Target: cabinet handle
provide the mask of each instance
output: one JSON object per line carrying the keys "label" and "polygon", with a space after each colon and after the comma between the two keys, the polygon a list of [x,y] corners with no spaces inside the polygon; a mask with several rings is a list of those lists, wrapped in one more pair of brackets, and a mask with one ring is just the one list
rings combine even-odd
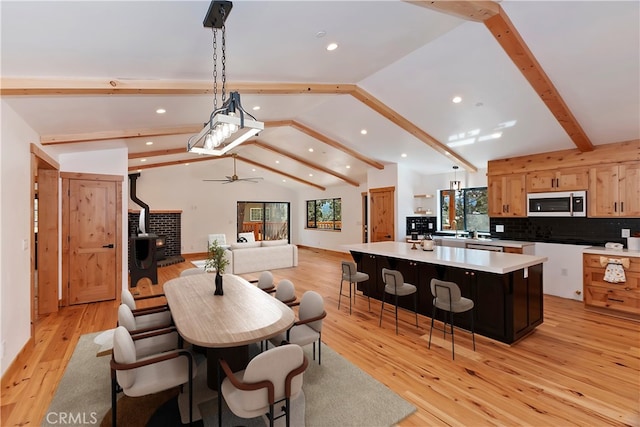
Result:
{"label": "cabinet handle", "polygon": [[624,303],[624,300],[611,298],[608,298],[608,300],[617,302]]}
{"label": "cabinet handle", "polygon": [[507,211],[506,209],[507,214],[508,212],[509,214],[509,209],[510,205],[508,203],[506,206]]}
{"label": "cabinet handle", "polygon": [[621,202],[621,212],[624,212],[624,202]]}
{"label": "cabinet handle", "polygon": [[614,212],[617,212],[617,202],[614,202]]}

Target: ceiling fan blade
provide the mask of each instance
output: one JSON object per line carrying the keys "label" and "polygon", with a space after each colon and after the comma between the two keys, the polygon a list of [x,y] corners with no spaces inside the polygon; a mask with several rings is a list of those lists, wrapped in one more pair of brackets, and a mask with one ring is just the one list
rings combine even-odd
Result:
{"label": "ceiling fan blade", "polygon": [[230,180],[226,179],[203,179],[203,181],[212,182],[226,182]]}

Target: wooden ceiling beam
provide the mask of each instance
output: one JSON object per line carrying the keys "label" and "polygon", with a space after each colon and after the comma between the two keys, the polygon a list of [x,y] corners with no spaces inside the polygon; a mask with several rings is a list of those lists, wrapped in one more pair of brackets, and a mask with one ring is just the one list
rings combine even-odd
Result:
{"label": "wooden ceiling beam", "polygon": [[186,146],[185,148],[173,149],[167,149],[151,151],[135,153],[129,153],[128,158],[129,160],[141,158],[145,158],[161,156],[168,155],[183,154],[187,153]]}
{"label": "wooden ceiling beam", "polygon": [[294,120],[290,125],[292,127],[304,133],[313,138],[318,140],[355,158],[375,168],[380,170],[384,169],[384,165],[381,163],[337,142],[331,138],[301,123]]}
{"label": "wooden ceiling beam", "polygon": [[446,1],[404,0],[410,3],[435,10],[467,20],[483,23],[496,39],[505,52],[518,68],[580,151],[584,152],[593,150],[594,146],[546,73],[526,44],[506,13],[499,3],[491,1]]}
{"label": "wooden ceiling beam", "polygon": [[595,148],[590,140],[550,79],[524,41],[504,10],[498,5],[499,13],[484,21],[485,25],[521,72],[569,136],[578,149],[583,152],[591,151]]}
{"label": "wooden ceiling beam", "polygon": [[258,162],[245,158],[241,156],[237,156],[237,159],[255,166],[277,174],[281,175],[298,182],[314,187],[323,191],[327,189],[326,188],[317,184],[310,182],[287,173],[265,165],[262,163]]}
{"label": "wooden ceiling beam", "polygon": [[[213,86],[211,81],[150,80],[134,79],[121,80],[115,79],[74,79],[52,78],[21,78],[5,77],[0,80],[0,95],[7,96],[64,95],[129,95],[133,94],[142,95],[201,95],[213,93]],[[238,91],[249,94],[300,94],[304,93],[321,94],[348,94],[354,91],[357,86],[350,84],[282,83],[275,83],[227,82],[228,91]]]}
{"label": "wooden ceiling beam", "polygon": [[352,95],[357,99],[392,122],[432,148],[438,152],[450,158],[461,165],[470,172],[477,172],[477,168],[472,164],[445,145],[430,135],[398,113],[359,87]]}
{"label": "wooden ceiling beam", "polygon": [[148,137],[186,134],[194,134],[200,132],[203,127],[202,123],[199,125],[190,125],[162,128],[150,128],[126,130],[106,131],[102,131],[74,134],[63,134],[45,135],[41,136],[40,141],[43,145],[63,144],[96,141]]}
{"label": "wooden ceiling beam", "polygon": [[251,144],[266,150],[268,150],[289,158],[300,163],[309,168],[320,171],[333,176],[356,187],[360,187],[360,183],[348,177],[323,166],[310,162],[303,158],[294,154],[273,146],[262,141],[258,140],[254,140]]}
{"label": "wooden ceiling beam", "polygon": [[452,0],[440,1],[418,0],[404,0],[405,2],[431,9],[450,15],[466,20],[478,22],[483,22],[487,19],[499,13],[499,4],[493,1],[458,1]]}
{"label": "wooden ceiling beam", "polygon": [[129,166],[128,169],[129,172],[133,171],[149,169],[160,167],[171,166],[175,165],[186,164],[204,161],[218,160],[230,156],[199,156],[191,159],[187,159],[172,161],[148,164],[135,166]]}
{"label": "wooden ceiling beam", "polygon": [[[1,78],[0,83],[0,95],[92,95],[142,94],[158,95],[211,94],[211,83],[202,81],[151,80],[65,79],[26,78]],[[396,112],[357,86],[352,84],[273,83],[245,82],[234,83],[230,82],[227,86],[229,90],[237,90],[243,93],[268,95],[273,94],[340,94],[351,95],[441,153],[450,153],[452,160],[469,170],[475,172],[477,168]],[[178,134],[198,133],[202,128],[201,124],[171,129],[150,129],[96,132],[81,134],[57,135],[42,136],[42,145],[60,143],[83,142],[87,141]],[[362,155],[330,138],[293,120],[271,122],[271,126],[291,126],[378,169],[385,168],[381,163]]]}

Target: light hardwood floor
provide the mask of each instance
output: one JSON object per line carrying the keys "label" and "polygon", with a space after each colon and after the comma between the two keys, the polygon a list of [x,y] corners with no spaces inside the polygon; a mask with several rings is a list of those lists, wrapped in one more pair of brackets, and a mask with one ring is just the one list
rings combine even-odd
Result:
{"label": "light hardwood floor", "polygon": [[[401,422],[401,426],[462,425],[602,426],[607,425],[640,426],[640,323],[585,311],[582,303],[549,296],[545,297],[545,321],[535,332],[511,347],[482,337],[476,336],[476,352],[472,351],[470,338],[463,332],[456,334],[456,359],[452,362],[450,342],[435,332],[431,348],[427,349],[429,319],[420,315],[417,329],[411,312],[400,311],[400,335],[395,335],[392,311],[384,311],[382,327],[378,326],[380,304],[372,299],[369,312],[366,299],[358,294],[351,316],[348,311],[348,298],[343,297],[341,308],[337,309],[341,259],[348,259],[348,255],[311,249],[300,248],[299,267],[273,271],[276,280],[287,278],[294,282],[298,298],[307,290],[314,289],[324,296],[328,315],[324,323],[322,341],[416,406],[418,411]],[[68,361],[80,335],[114,327],[116,320],[117,302],[111,301],[63,308],[56,314],[45,316],[37,322],[35,348],[28,349],[2,378],[1,426],[40,425]],[[158,269],[160,285],[142,282],[133,290],[143,295],[162,293],[162,283],[178,275],[181,270],[192,267],[190,261]],[[186,257],[191,260],[204,258],[198,255]]]}

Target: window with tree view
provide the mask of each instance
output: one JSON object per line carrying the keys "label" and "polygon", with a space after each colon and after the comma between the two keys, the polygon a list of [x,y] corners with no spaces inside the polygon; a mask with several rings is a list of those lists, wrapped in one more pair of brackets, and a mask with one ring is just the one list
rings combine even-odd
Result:
{"label": "window with tree view", "polygon": [[333,199],[329,199],[307,200],[307,228],[327,230],[341,230],[341,198],[335,198]]}
{"label": "window with tree view", "polygon": [[441,224],[442,231],[451,230],[460,230],[484,232],[490,232],[488,209],[487,187],[478,187],[459,190],[441,190],[440,194]]}

